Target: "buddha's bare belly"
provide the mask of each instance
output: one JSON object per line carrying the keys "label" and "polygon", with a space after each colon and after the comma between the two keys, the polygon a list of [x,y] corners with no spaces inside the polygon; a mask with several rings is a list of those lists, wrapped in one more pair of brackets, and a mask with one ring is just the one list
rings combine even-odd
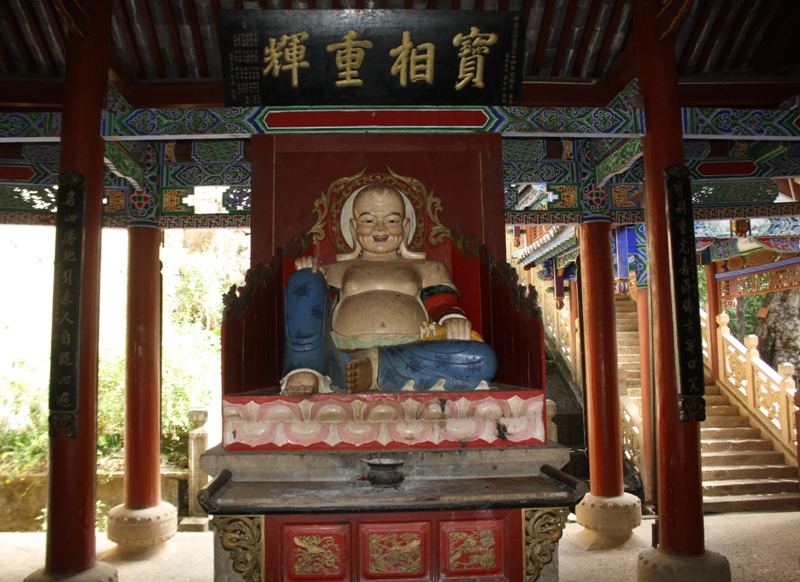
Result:
{"label": "buddha's bare belly", "polygon": [[333,322],[333,331],[345,336],[419,335],[420,324],[428,319],[423,307],[415,297],[394,291],[376,290],[348,296],[342,299],[334,311]]}

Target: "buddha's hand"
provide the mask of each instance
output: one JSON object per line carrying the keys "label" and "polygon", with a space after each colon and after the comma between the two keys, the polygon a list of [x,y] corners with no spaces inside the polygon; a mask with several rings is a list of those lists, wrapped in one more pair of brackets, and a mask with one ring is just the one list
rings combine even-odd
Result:
{"label": "buddha's hand", "polygon": [[444,327],[447,339],[460,340],[470,340],[472,327],[469,320],[462,318],[450,318],[441,323],[442,327]]}
{"label": "buddha's hand", "polygon": [[313,272],[321,271],[324,275],[325,271],[324,266],[320,263],[319,258],[315,256],[304,256],[299,258],[295,260],[296,269],[299,270],[307,268],[311,268]]}

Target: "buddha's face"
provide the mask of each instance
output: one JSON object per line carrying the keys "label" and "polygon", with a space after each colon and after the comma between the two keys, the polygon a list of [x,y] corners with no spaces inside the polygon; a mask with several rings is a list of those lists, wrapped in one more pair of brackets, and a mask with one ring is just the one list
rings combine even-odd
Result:
{"label": "buddha's face", "polygon": [[366,187],[357,196],[353,205],[354,216],[352,222],[356,230],[356,235],[362,249],[364,257],[392,256],[400,247],[410,223],[409,219],[405,216],[405,206],[402,196],[393,188],[382,186]]}

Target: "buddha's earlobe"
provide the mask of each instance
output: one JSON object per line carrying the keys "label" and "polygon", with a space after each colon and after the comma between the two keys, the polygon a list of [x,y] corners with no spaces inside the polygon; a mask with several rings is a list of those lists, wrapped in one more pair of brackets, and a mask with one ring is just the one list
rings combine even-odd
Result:
{"label": "buddha's earlobe", "polygon": [[337,261],[341,261],[355,259],[359,257],[362,251],[360,243],[357,236],[357,231],[355,221],[351,219],[350,224],[351,235],[353,243],[353,250],[349,253],[337,254],[336,259]]}
{"label": "buddha's earlobe", "polygon": [[400,256],[406,259],[426,259],[426,253],[422,252],[415,252],[410,250],[407,245],[406,239],[404,238],[401,243],[400,248],[398,249]]}

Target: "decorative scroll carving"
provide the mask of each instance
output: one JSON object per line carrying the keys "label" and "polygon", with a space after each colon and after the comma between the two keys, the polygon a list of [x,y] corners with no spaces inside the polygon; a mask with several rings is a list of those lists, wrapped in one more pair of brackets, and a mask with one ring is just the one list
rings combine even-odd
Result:
{"label": "decorative scroll carving", "polygon": [[308,247],[314,240],[314,236],[311,232],[290,239],[286,245],[285,252],[286,255],[292,257],[301,257]]}
{"label": "decorative scroll carving", "polygon": [[519,277],[517,271],[506,261],[498,262],[488,255],[485,246],[481,245],[479,248],[480,257],[489,265],[491,277],[505,280],[510,288],[514,305],[519,310],[527,317],[535,317],[540,321],[542,320],[541,309],[538,303],[538,292],[532,285],[524,286],[520,285],[518,281]]}
{"label": "decorative scroll carving", "polygon": [[368,539],[369,553],[368,569],[370,574],[377,573],[415,573],[422,572],[421,549],[422,537],[417,533],[407,532],[399,535],[395,533],[383,534],[371,534]]}
{"label": "decorative scroll carving", "polygon": [[337,544],[334,536],[307,535],[309,536],[296,536],[292,538],[297,547],[293,550],[296,560],[293,565],[293,572],[300,575],[319,574],[331,575],[340,573],[342,568],[340,553],[341,549]]}
{"label": "decorative scroll carving", "polygon": [[283,260],[283,253],[281,249],[278,249],[277,253],[268,266],[260,264],[247,272],[245,286],[239,287],[232,285],[228,292],[223,296],[223,321],[227,320],[230,316],[240,314],[246,311],[252,301],[253,294],[257,286],[262,283],[272,280],[275,276],[279,276],[281,271]]}
{"label": "decorative scroll carving", "polygon": [[[338,252],[346,252],[351,249],[341,228],[341,215],[344,204],[348,197],[364,186],[375,183],[382,183],[395,187],[407,196],[414,210],[416,222],[415,233],[409,245],[410,250],[419,250],[426,237],[429,243],[435,245],[440,243],[446,238],[451,238],[462,253],[472,256],[478,256],[478,242],[469,235],[451,230],[443,225],[437,216],[442,210],[441,200],[428,191],[423,183],[411,177],[402,176],[387,168],[389,173],[365,174],[365,169],[355,175],[341,178],[333,182],[329,187],[314,203],[314,213],[318,216],[315,224],[308,232],[302,240],[306,244],[318,244],[330,234]],[[286,250],[288,255],[295,256],[292,251]],[[305,246],[299,252],[305,251]]]}
{"label": "decorative scroll carving", "polygon": [[543,568],[552,561],[556,551],[565,526],[569,508],[563,507],[557,508],[523,509],[522,516],[524,535],[524,548],[523,563],[525,574],[524,582],[532,582],[538,579]]}
{"label": "decorative scroll carving", "polygon": [[223,548],[230,554],[233,570],[242,575],[247,582],[260,582],[262,578],[262,563],[263,559],[262,538],[263,525],[261,516],[216,516],[212,521]]}

